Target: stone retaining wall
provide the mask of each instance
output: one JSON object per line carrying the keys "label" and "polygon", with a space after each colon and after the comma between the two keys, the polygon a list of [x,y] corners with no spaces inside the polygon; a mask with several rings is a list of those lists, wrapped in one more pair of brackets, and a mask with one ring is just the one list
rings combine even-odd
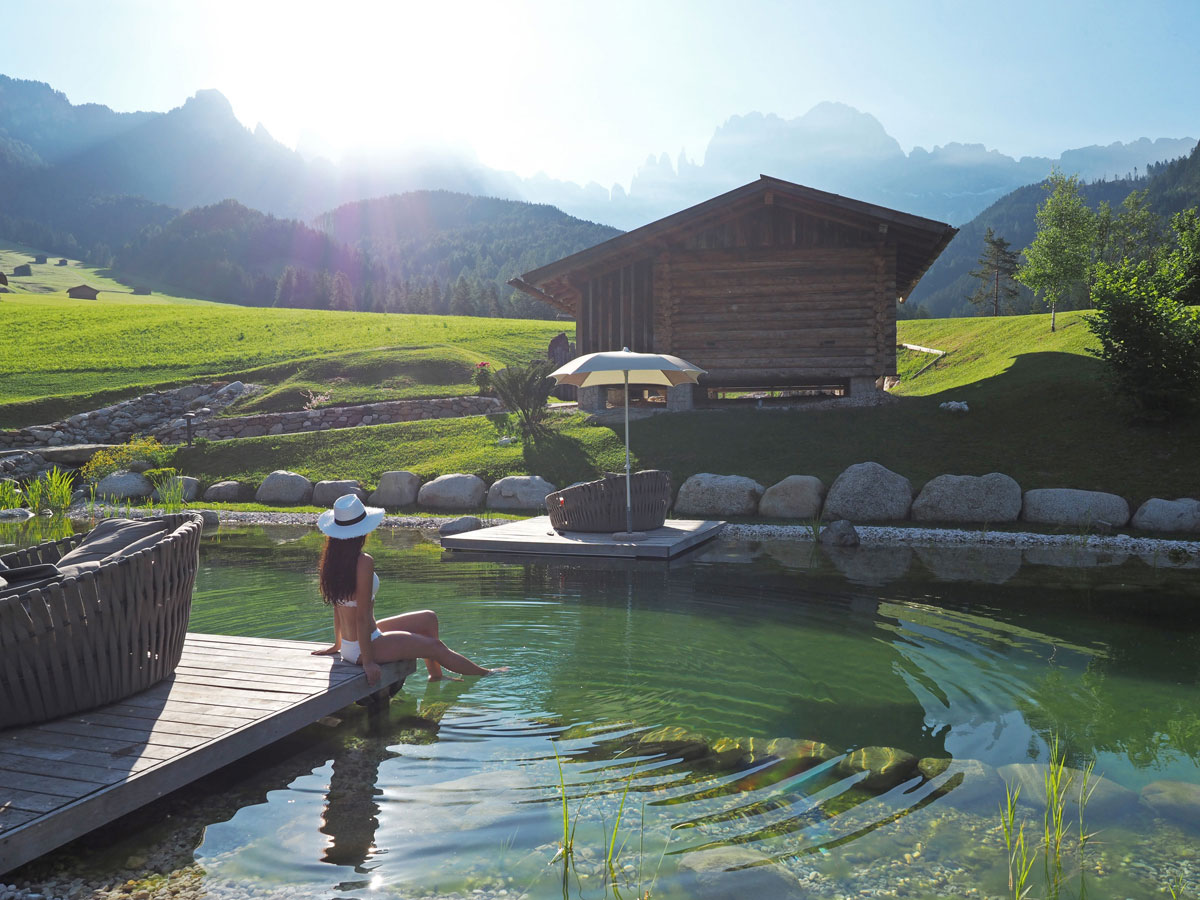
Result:
{"label": "stone retaining wall", "polygon": [[145,394],[107,407],[72,416],[66,420],[14,430],[0,431],[0,449],[23,449],[51,446],[124,443],[136,434],[154,434],[158,429],[187,412],[194,412],[201,418],[213,415],[247,392],[256,388],[239,383],[214,382],[209,384],[195,384],[176,389]]}
{"label": "stone retaining wall", "polygon": [[259,389],[251,384],[217,382],[146,394],[126,401],[49,424],[0,432],[0,450],[18,450],[81,444],[123,444],[136,434],[150,434],[167,444],[185,442],[187,435],[184,413],[194,413],[193,435],[215,440],[418,420],[498,413],[503,408],[496,398],[472,396],[418,400],[401,400],[359,405],[225,418],[218,418],[216,414],[242,395]]}
{"label": "stone retaining wall", "polygon": [[[270,435],[430,419],[492,414],[502,411],[501,401],[490,397],[466,396],[450,398],[390,401],[346,407],[336,407],[236,417],[198,420],[193,423],[193,436],[214,440]],[[165,443],[179,443],[186,440],[186,423],[180,419],[155,434]]]}

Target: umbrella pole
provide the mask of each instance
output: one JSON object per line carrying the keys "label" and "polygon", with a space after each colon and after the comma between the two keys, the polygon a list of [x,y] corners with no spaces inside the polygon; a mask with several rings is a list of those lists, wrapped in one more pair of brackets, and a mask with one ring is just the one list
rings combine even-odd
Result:
{"label": "umbrella pole", "polygon": [[626,486],[626,505],[627,533],[632,533],[631,473],[629,431],[629,400],[628,395],[629,371],[624,369],[624,415],[626,455],[625,462]]}

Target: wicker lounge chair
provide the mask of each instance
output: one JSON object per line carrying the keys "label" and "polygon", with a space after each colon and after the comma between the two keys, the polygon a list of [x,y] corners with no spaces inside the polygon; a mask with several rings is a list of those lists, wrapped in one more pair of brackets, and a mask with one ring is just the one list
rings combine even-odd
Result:
{"label": "wicker lounge chair", "polygon": [[[603,479],[571,486],[550,494],[546,498],[547,509],[552,526],[556,531],[601,532],[618,532],[627,529],[625,478],[624,474],[607,474]],[[671,501],[671,484],[669,472],[660,470],[643,470],[632,474],[631,489],[633,527],[635,531],[652,530],[663,526]]]}
{"label": "wicker lounge chair", "polygon": [[115,701],[145,689],[172,674],[181,657],[197,567],[202,518],[186,513],[145,520],[106,520],[87,535],[79,535],[0,556],[0,729],[44,721]]}

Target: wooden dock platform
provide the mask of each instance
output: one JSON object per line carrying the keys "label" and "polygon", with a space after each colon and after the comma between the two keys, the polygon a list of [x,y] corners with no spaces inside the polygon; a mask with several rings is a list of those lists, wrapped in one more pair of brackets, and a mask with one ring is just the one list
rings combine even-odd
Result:
{"label": "wooden dock platform", "polygon": [[668,520],[663,527],[646,532],[646,539],[638,541],[617,541],[610,533],[555,532],[547,515],[456,535],[442,537],[441,542],[444,549],[528,554],[661,559],[670,559],[716,536],[724,524],[722,520]]}
{"label": "wooden dock platform", "polygon": [[362,668],[329,656],[311,656],[319,643],[188,633],[182,658],[174,676],[147,690],[111,705],[41,724],[0,731],[0,874],[8,871],[383,688],[400,683],[416,669],[414,660],[384,665],[380,686],[368,687]]}

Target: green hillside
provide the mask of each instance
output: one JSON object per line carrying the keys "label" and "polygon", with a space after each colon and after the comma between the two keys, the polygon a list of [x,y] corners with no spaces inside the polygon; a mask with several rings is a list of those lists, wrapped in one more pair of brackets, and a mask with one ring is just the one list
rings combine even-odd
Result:
{"label": "green hillside", "polygon": [[104,289],[97,301],[67,299],[55,277],[79,284],[81,269],[75,268],[70,279],[49,267],[34,266],[35,279],[46,292],[0,294],[4,328],[0,336],[0,428],[47,422],[148,390],[195,380],[241,378],[271,385],[270,393],[253,401],[260,408],[299,408],[303,389],[331,393],[331,403],[408,397],[457,395],[472,392],[468,377],[477,360],[502,365],[544,355],[549,341],[566,323],[514,320],[247,308],[160,296],[142,297],[108,291],[111,282],[88,275],[87,282]]}
{"label": "green hillside", "polygon": [[[829,484],[847,465],[872,459],[910,478],[916,491],[934,475],[1005,472],[1026,488],[1065,487],[1113,491],[1136,505],[1149,497],[1197,496],[1196,446],[1200,438],[1200,420],[1163,428],[1134,425],[1107,388],[1099,362],[1085,352],[1092,340],[1079,311],[1059,315],[1059,331],[1049,332],[1049,316],[957,319],[899,323],[901,341],[949,351],[938,364],[896,388],[896,401],[883,407],[812,412],[736,409],[658,416],[634,422],[630,431],[636,466],[669,469],[676,485],[697,472],[749,475],[767,486],[791,474],[815,474]],[[621,428],[588,427],[581,416],[556,417],[552,435],[538,446],[497,448],[495,427],[482,419],[421,423],[230,442],[181,453],[177,462],[192,474],[211,479],[233,474],[257,478],[279,464],[322,479],[346,475],[371,483],[397,462],[425,475],[462,470],[492,477],[521,471],[564,481],[588,477],[620,464]],[[968,401],[970,412],[961,416],[938,409],[939,403],[951,399]],[[910,370],[920,369],[931,357],[919,353]]]}

